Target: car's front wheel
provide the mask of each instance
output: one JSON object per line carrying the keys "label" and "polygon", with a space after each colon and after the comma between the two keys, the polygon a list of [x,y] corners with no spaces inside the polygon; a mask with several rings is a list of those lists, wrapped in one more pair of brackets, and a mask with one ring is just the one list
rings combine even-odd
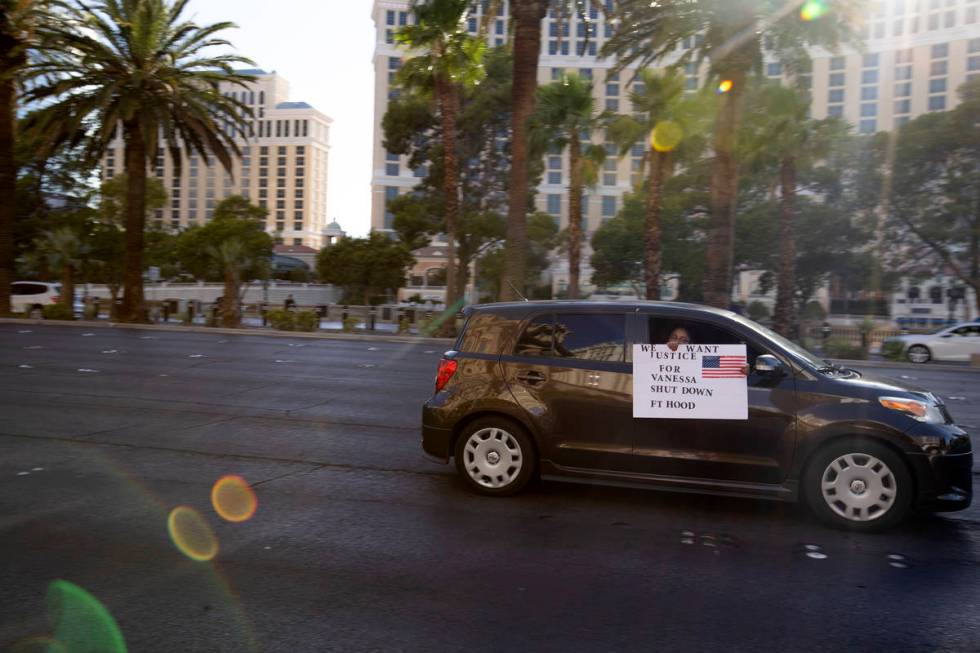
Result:
{"label": "car's front wheel", "polygon": [[886,529],[900,522],[908,513],[912,500],[912,478],[906,466],[897,453],[883,444],[870,440],[854,439],[833,444],[818,452],[807,468],[804,491],[809,506],[819,518],[832,525],[851,530],[872,531]]}
{"label": "car's front wheel", "polygon": [[908,350],[906,355],[909,361],[920,364],[929,362],[931,359],[931,352],[925,345],[912,345]]}
{"label": "car's front wheel", "polygon": [[517,424],[504,418],[481,418],[468,426],[457,440],[455,450],[455,462],[459,473],[473,489],[483,494],[500,496],[515,494],[524,488],[534,475],[536,460],[534,448],[525,430]]}

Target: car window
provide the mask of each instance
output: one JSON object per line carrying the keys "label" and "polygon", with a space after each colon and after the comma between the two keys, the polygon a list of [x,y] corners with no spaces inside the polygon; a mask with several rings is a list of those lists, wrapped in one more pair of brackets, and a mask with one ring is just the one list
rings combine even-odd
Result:
{"label": "car window", "polygon": [[555,319],[554,332],[554,355],[558,357],[617,362],[624,362],[625,336],[625,315],[621,313],[615,314],[596,314],[558,314]]}
{"label": "car window", "polygon": [[953,334],[957,336],[975,336],[980,335],[980,326],[967,325],[969,326],[960,327],[952,331]]}
{"label": "car window", "polygon": [[553,356],[554,315],[548,314],[533,319],[525,328],[517,342],[515,349],[515,355],[524,356]]}
{"label": "car window", "polygon": [[44,284],[32,283],[15,283],[13,286],[13,294],[18,295],[29,295],[42,294],[46,292],[47,288]]}
{"label": "car window", "polygon": [[478,313],[469,318],[458,346],[460,351],[471,353],[489,353],[494,354],[499,353],[502,326],[506,323],[505,319],[490,313]]}
{"label": "car window", "polygon": [[654,344],[666,344],[675,330],[683,329],[687,332],[690,344],[712,344],[725,345],[746,344],[748,364],[753,365],[756,357],[766,352],[756,345],[748,341],[733,331],[708,323],[692,320],[682,320],[650,316],[649,321],[649,343]]}

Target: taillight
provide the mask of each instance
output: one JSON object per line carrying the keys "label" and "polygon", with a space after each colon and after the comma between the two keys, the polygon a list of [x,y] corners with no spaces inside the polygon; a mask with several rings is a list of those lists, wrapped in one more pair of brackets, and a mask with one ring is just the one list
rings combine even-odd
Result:
{"label": "taillight", "polygon": [[443,358],[440,362],[436,378],[436,383],[435,388],[437,392],[442,390],[455,373],[457,369],[458,365],[457,361]]}
{"label": "taillight", "polygon": [[60,300],[60,295],[55,294],[50,296],[50,300],[54,303],[58,303]]}

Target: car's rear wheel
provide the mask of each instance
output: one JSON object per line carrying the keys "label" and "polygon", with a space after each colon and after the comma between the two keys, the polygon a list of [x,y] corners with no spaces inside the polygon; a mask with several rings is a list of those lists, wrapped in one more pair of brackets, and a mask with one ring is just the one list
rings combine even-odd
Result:
{"label": "car's rear wheel", "polygon": [[818,452],[806,469],[804,491],[807,502],[816,515],[829,524],[850,530],[869,531],[883,530],[900,522],[907,514],[911,505],[913,491],[911,475],[899,455],[885,445],[870,440],[854,439],[835,443]]}
{"label": "car's rear wheel", "polygon": [[29,310],[29,314],[30,318],[35,319],[43,319],[43,309],[41,305],[35,303]]}
{"label": "car's rear wheel", "polygon": [[931,352],[925,345],[912,345],[908,350],[906,355],[909,361],[919,364],[929,362],[931,359]]}
{"label": "car's rear wheel", "polygon": [[506,419],[489,417],[478,419],[468,426],[456,441],[455,460],[458,472],[474,490],[484,494],[500,496],[515,494],[524,488],[534,475],[536,460],[534,448],[525,430],[516,423]]}

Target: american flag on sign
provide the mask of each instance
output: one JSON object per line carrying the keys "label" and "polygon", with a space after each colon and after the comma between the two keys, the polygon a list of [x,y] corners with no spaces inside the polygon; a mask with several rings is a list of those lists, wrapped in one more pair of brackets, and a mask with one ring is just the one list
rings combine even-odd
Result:
{"label": "american flag on sign", "polygon": [[746,364],[746,356],[702,356],[702,378],[709,379],[744,378],[743,368]]}

